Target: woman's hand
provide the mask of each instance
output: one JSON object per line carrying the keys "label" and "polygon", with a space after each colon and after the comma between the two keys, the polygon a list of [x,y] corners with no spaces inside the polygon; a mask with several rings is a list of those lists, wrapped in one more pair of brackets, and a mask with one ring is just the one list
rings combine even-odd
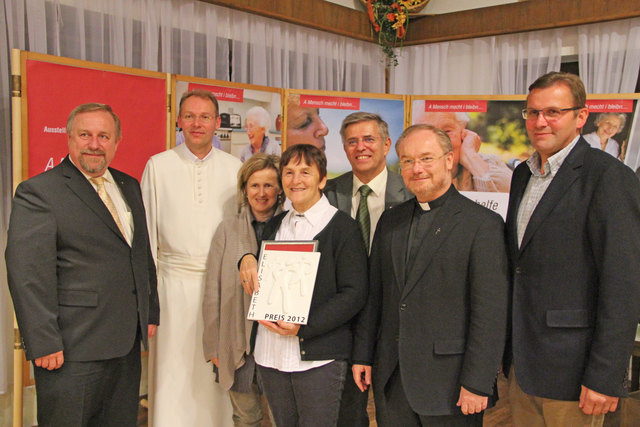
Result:
{"label": "woman's hand", "polygon": [[259,288],[258,279],[258,269],[257,260],[255,256],[251,254],[246,254],[242,259],[240,264],[239,273],[240,280],[243,287],[246,293],[251,296],[255,292],[257,292]]}
{"label": "woman's hand", "polygon": [[257,321],[270,330],[281,335],[290,336],[296,336],[300,328],[300,324],[296,324],[287,322],[280,320],[273,322],[262,320]]}

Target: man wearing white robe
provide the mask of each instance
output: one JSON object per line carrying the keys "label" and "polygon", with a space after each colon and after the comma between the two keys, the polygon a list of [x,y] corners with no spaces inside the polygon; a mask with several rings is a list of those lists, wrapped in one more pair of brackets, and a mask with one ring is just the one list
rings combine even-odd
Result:
{"label": "man wearing white robe", "polygon": [[158,271],[158,290],[163,322],[152,345],[149,388],[150,404],[150,426],[232,426],[232,409],[225,391],[216,384],[211,364],[204,361],[202,346],[203,321],[202,306],[205,265],[214,232],[223,218],[234,213],[237,174],[242,162],[229,154],[212,147],[212,137],[220,122],[217,100],[209,91],[196,90],[185,93],[181,99],[178,124],[184,131],[185,143],[152,157],[147,163],[142,179],[142,191],[145,204],[151,244]]}

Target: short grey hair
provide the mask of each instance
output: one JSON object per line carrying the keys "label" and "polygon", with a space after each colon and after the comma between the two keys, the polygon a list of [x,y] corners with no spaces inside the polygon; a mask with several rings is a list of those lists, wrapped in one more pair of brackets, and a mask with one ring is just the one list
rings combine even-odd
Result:
{"label": "short grey hair", "polygon": [[374,121],[377,125],[378,133],[382,140],[385,141],[389,138],[389,134],[388,125],[378,114],[360,111],[352,113],[345,117],[343,121],[341,126],[340,133],[342,139],[343,145],[346,141],[346,130],[348,126],[358,123],[368,121]]}
{"label": "short grey hair", "polygon": [[604,120],[608,117],[613,116],[613,117],[617,117],[620,121],[621,122],[620,127],[617,133],[620,133],[623,129],[626,123],[626,118],[627,120],[626,114],[620,113],[599,113],[596,117],[594,124],[597,126]]}
{"label": "short grey hair", "polygon": [[266,132],[270,129],[271,119],[268,112],[262,107],[258,106],[251,107],[246,113],[246,120],[252,119],[256,122],[258,127],[264,128]]}
{"label": "short grey hair", "polygon": [[78,114],[100,111],[105,112],[110,114],[113,119],[115,123],[116,136],[116,140],[120,140],[122,135],[121,128],[121,123],[119,117],[115,114],[110,106],[106,104],[98,103],[86,103],[78,106],[73,109],[68,118],[66,126],[66,132],[69,137],[72,132],[75,119]]}

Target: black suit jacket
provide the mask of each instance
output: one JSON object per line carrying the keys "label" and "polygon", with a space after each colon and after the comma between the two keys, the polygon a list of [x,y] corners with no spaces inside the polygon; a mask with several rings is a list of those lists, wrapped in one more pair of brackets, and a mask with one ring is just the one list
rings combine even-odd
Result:
{"label": "black suit jacket", "polygon": [[631,170],[613,157],[590,147],[581,137],[560,168],[531,216],[520,249],[517,242],[517,213],[531,173],[525,162],[514,170],[507,220],[508,249],[513,280],[512,331],[512,352],[507,352],[506,366],[510,365],[512,355],[520,387],[531,395],[560,400],[578,400],[582,385],[609,396],[624,396],[623,379],[632,349],[640,311],[640,183]]}
{"label": "black suit jacket", "polygon": [[413,410],[421,415],[446,415],[460,413],[456,406],[461,385],[491,395],[502,355],[506,331],[508,287],[506,250],[504,240],[504,224],[500,216],[462,196],[451,186],[447,200],[436,212],[428,236],[416,257],[416,262],[413,271],[405,271],[405,260],[411,220],[416,201],[412,199],[385,212],[378,224],[370,258],[370,293],[365,307],[358,320],[353,353],[355,363],[373,364],[374,393],[384,393],[384,388],[395,368],[399,367],[405,394]]}
{"label": "black suit jacket", "polygon": [[[323,193],[325,194],[331,205],[351,216],[352,205],[353,183],[353,172],[347,172],[335,178],[328,180]],[[406,189],[401,176],[388,170],[387,182],[385,192],[385,209],[388,209],[413,197],[413,195]]]}
{"label": "black suit jacket", "polygon": [[126,355],[133,347],[139,328],[144,341],[147,345],[147,324],[159,324],[159,313],[155,268],[150,251],[145,217],[139,185],[135,179],[114,169],[110,170],[130,208],[134,226],[132,245],[128,245],[108,210],[93,187],[67,157],[57,167],[21,183],[16,190],[10,221],[6,254],[8,280],[26,355],[29,360],[64,350],[65,360],[74,361],[103,360]]}

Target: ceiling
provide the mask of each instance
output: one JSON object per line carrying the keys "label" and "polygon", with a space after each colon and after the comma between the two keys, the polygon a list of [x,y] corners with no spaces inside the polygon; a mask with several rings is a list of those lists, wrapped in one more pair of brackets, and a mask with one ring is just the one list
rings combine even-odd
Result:
{"label": "ceiling", "polygon": [[[424,9],[419,13],[427,15],[441,14],[481,8],[506,4],[526,0],[430,0]],[[358,10],[364,10],[361,0],[322,0],[332,3]]]}

